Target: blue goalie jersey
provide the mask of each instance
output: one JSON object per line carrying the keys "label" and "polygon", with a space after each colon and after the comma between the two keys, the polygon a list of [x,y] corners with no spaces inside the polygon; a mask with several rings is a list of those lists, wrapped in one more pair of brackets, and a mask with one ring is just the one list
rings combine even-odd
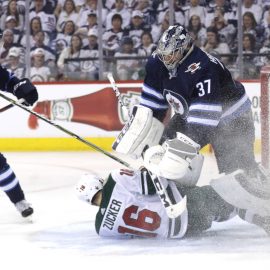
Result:
{"label": "blue goalie jersey", "polygon": [[153,110],[154,116],[161,120],[164,116],[168,108],[171,106],[175,113],[179,113],[189,126],[198,129],[202,128],[205,131],[214,131],[217,126],[225,125],[244,112],[251,109],[251,103],[242,84],[234,80],[228,70],[221,61],[203,51],[199,48],[194,46],[189,54],[178,66],[173,75],[169,72],[157,55],[153,54],[146,65],[146,76],[143,85],[140,104]]}

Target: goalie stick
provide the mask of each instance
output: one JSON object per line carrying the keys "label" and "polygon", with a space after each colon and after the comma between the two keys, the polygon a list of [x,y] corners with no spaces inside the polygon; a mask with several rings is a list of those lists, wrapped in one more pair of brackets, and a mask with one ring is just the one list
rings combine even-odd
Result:
{"label": "goalie stick", "polygon": [[[169,218],[175,218],[181,215],[186,209],[186,196],[179,202],[175,204],[173,204],[171,199],[169,195],[164,187],[160,178],[152,173],[152,172],[148,170],[148,172],[151,178],[156,190],[159,197],[164,207]],[[116,95],[117,98],[119,103],[122,108],[128,111],[128,109],[124,103],[123,103],[120,92],[117,86],[113,77],[112,73],[108,73],[107,77],[111,84],[113,90]]]}
{"label": "goalie stick", "polygon": [[67,134],[82,142],[83,143],[99,152],[100,152],[118,162],[127,167],[132,169],[130,165],[126,162],[117,157],[102,149],[96,145],[84,139],[76,134],[61,126],[48,119],[37,113],[33,111],[27,107],[1,93],[0,92],[0,97],[10,102],[12,105],[17,106],[24,110],[33,115],[53,126]]}
{"label": "goalie stick", "polygon": [[127,106],[124,103],[122,99],[121,94],[117,86],[113,76],[112,73],[108,73],[107,76],[108,80],[109,80],[113,90],[117,98],[120,105],[125,113],[127,113],[128,116],[130,116],[128,110]]}

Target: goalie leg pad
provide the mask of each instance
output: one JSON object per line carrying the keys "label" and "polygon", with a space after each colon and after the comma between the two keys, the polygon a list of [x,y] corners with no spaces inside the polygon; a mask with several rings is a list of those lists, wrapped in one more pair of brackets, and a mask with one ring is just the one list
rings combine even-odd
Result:
{"label": "goalie leg pad", "polygon": [[140,105],[135,105],[133,109],[132,114],[128,122],[124,127],[114,142],[112,148],[117,152],[125,154],[130,155],[136,158],[140,157],[144,149],[153,145],[158,144],[161,137],[164,129],[164,125],[160,121],[153,117],[153,113],[151,109]]}
{"label": "goalie leg pad", "polygon": [[267,187],[262,185],[258,190],[259,185],[258,179],[254,178],[249,178],[242,170],[238,170],[228,175],[224,175],[216,179],[211,180],[210,184],[217,193],[226,201],[232,205],[238,208],[242,209],[246,209],[261,216],[270,216],[270,201],[269,182]]}

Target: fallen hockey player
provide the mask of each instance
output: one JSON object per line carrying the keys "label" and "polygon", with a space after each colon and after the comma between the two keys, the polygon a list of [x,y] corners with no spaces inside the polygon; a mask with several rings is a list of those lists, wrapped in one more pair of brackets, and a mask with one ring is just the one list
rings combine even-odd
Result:
{"label": "fallen hockey player", "polygon": [[[241,183],[254,183],[243,171],[239,170],[227,175],[223,175],[216,179],[211,181],[210,185],[200,187],[196,185],[200,175],[204,157],[198,152],[199,148],[196,143],[177,132],[177,138],[166,141],[163,145],[154,146],[146,150],[144,157],[144,168],[135,171],[124,169],[112,171],[106,181],[95,175],[85,174],[77,184],[76,191],[79,198],[88,203],[99,207],[96,217],[95,226],[97,233],[103,237],[115,237],[119,238],[135,236],[139,237],[166,238],[182,238],[187,235],[197,234],[209,229],[214,221],[219,222],[227,221],[236,215],[248,222],[257,225],[270,234],[270,196],[266,194],[263,198],[259,192],[262,188],[260,182],[246,190]],[[184,210],[181,215],[175,218],[169,218],[162,204],[151,179],[154,175],[158,176],[174,204],[180,202],[186,198],[187,202]],[[248,208],[250,204],[255,207]]]}

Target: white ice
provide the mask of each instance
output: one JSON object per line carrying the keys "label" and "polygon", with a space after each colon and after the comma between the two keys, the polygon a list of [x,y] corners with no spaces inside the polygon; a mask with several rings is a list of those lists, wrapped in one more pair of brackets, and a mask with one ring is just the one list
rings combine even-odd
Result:
{"label": "white ice", "polygon": [[[53,269],[104,269],[139,269],[143,270],[170,269],[241,269],[269,269],[270,263],[270,239],[262,229],[235,218],[227,222],[214,224],[212,228],[199,237],[180,240],[163,240],[135,239],[125,240],[103,239],[96,235],[94,228],[94,220],[96,208],[91,207],[77,199],[74,192],[74,186],[83,172],[88,171],[104,176],[112,169],[122,167],[117,162],[99,153],[87,152],[44,152],[40,153],[6,153],[9,162],[20,181],[27,198],[33,205],[35,212],[33,223],[24,221],[2,191],[0,195],[0,270],[19,269],[34,270]],[[208,156],[205,162],[201,184],[207,179],[217,175],[215,162],[212,156]]]}

